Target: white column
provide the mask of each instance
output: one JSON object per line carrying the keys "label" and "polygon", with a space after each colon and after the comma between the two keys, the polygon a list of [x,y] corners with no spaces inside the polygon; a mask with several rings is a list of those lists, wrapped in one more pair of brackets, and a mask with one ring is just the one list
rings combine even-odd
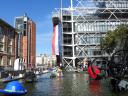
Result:
{"label": "white column", "polygon": [[71,0],[71,21],[72,25],[71,23],[72,27],[72,46],[73,58],[72,57],[73,63],[73,67],[75,67],[75,54],[74,41],[74,30],[73,21],[74,23],[73,16],[73,0]]}

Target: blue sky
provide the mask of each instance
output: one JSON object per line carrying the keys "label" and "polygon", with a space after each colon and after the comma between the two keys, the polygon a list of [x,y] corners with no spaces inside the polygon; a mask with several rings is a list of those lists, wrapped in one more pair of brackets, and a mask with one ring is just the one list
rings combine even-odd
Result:
{"label": "blue sky", "polygon": [[[36,51],[37,55],[46,53],[47,54],[51,55],[51,42],[53,29],[52,26],[52,12],[53,12],[55,8],[60,8],[60,1],[62,0],[0,0],[0,18],[1,18],[13,26],[14,24],[14,18],[17,16],[23,16],[25,12],[36,24]],[[63,6],[68,6],[68,4],[70,0],[63,0]]]}

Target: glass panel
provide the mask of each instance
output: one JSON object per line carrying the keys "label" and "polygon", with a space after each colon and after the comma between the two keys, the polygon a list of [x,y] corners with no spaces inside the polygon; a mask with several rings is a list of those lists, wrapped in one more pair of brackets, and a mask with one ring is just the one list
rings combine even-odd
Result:
{"label": "glass panel", "polygon": [[0,56],[0,66],[4,65],[3,64],[3,58],[4,57]]}

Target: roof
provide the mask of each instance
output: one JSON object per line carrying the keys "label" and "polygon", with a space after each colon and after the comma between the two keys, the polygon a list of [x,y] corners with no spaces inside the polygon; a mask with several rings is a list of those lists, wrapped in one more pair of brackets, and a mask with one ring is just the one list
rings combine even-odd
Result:
{"label": "roof", "polygon": [[15,28],[0,18],[0,24],[2,24],[14,30],[15,30]]}

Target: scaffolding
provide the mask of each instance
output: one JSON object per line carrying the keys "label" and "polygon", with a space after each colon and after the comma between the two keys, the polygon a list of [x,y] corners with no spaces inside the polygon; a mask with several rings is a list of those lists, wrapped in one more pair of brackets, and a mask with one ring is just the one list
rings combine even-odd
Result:
{"label": "scaffolding", "polygon": [[119,25],[128,23],[128,0],[71,0],[71,6],[68,8],[64,8],[56,9],[56,11],[57,12],[53,13],[53,19],[56,18],[58,18],[58,22],[61,22],[62,30],[62,62],[65,67],[66,67],[70,66],[75,67],[85,58],[89,58],[92,60],[98,58],[97,61],[98,64],[100,60],[103,63],[101,59],[102,58],[107,58],[108,56],[108,54],[107,54],[100,49],[102,49],[100,45],[101,41],[101,39],[105,37],[106,33],[110,30],[112,31],[112,30],[116,29]]}

